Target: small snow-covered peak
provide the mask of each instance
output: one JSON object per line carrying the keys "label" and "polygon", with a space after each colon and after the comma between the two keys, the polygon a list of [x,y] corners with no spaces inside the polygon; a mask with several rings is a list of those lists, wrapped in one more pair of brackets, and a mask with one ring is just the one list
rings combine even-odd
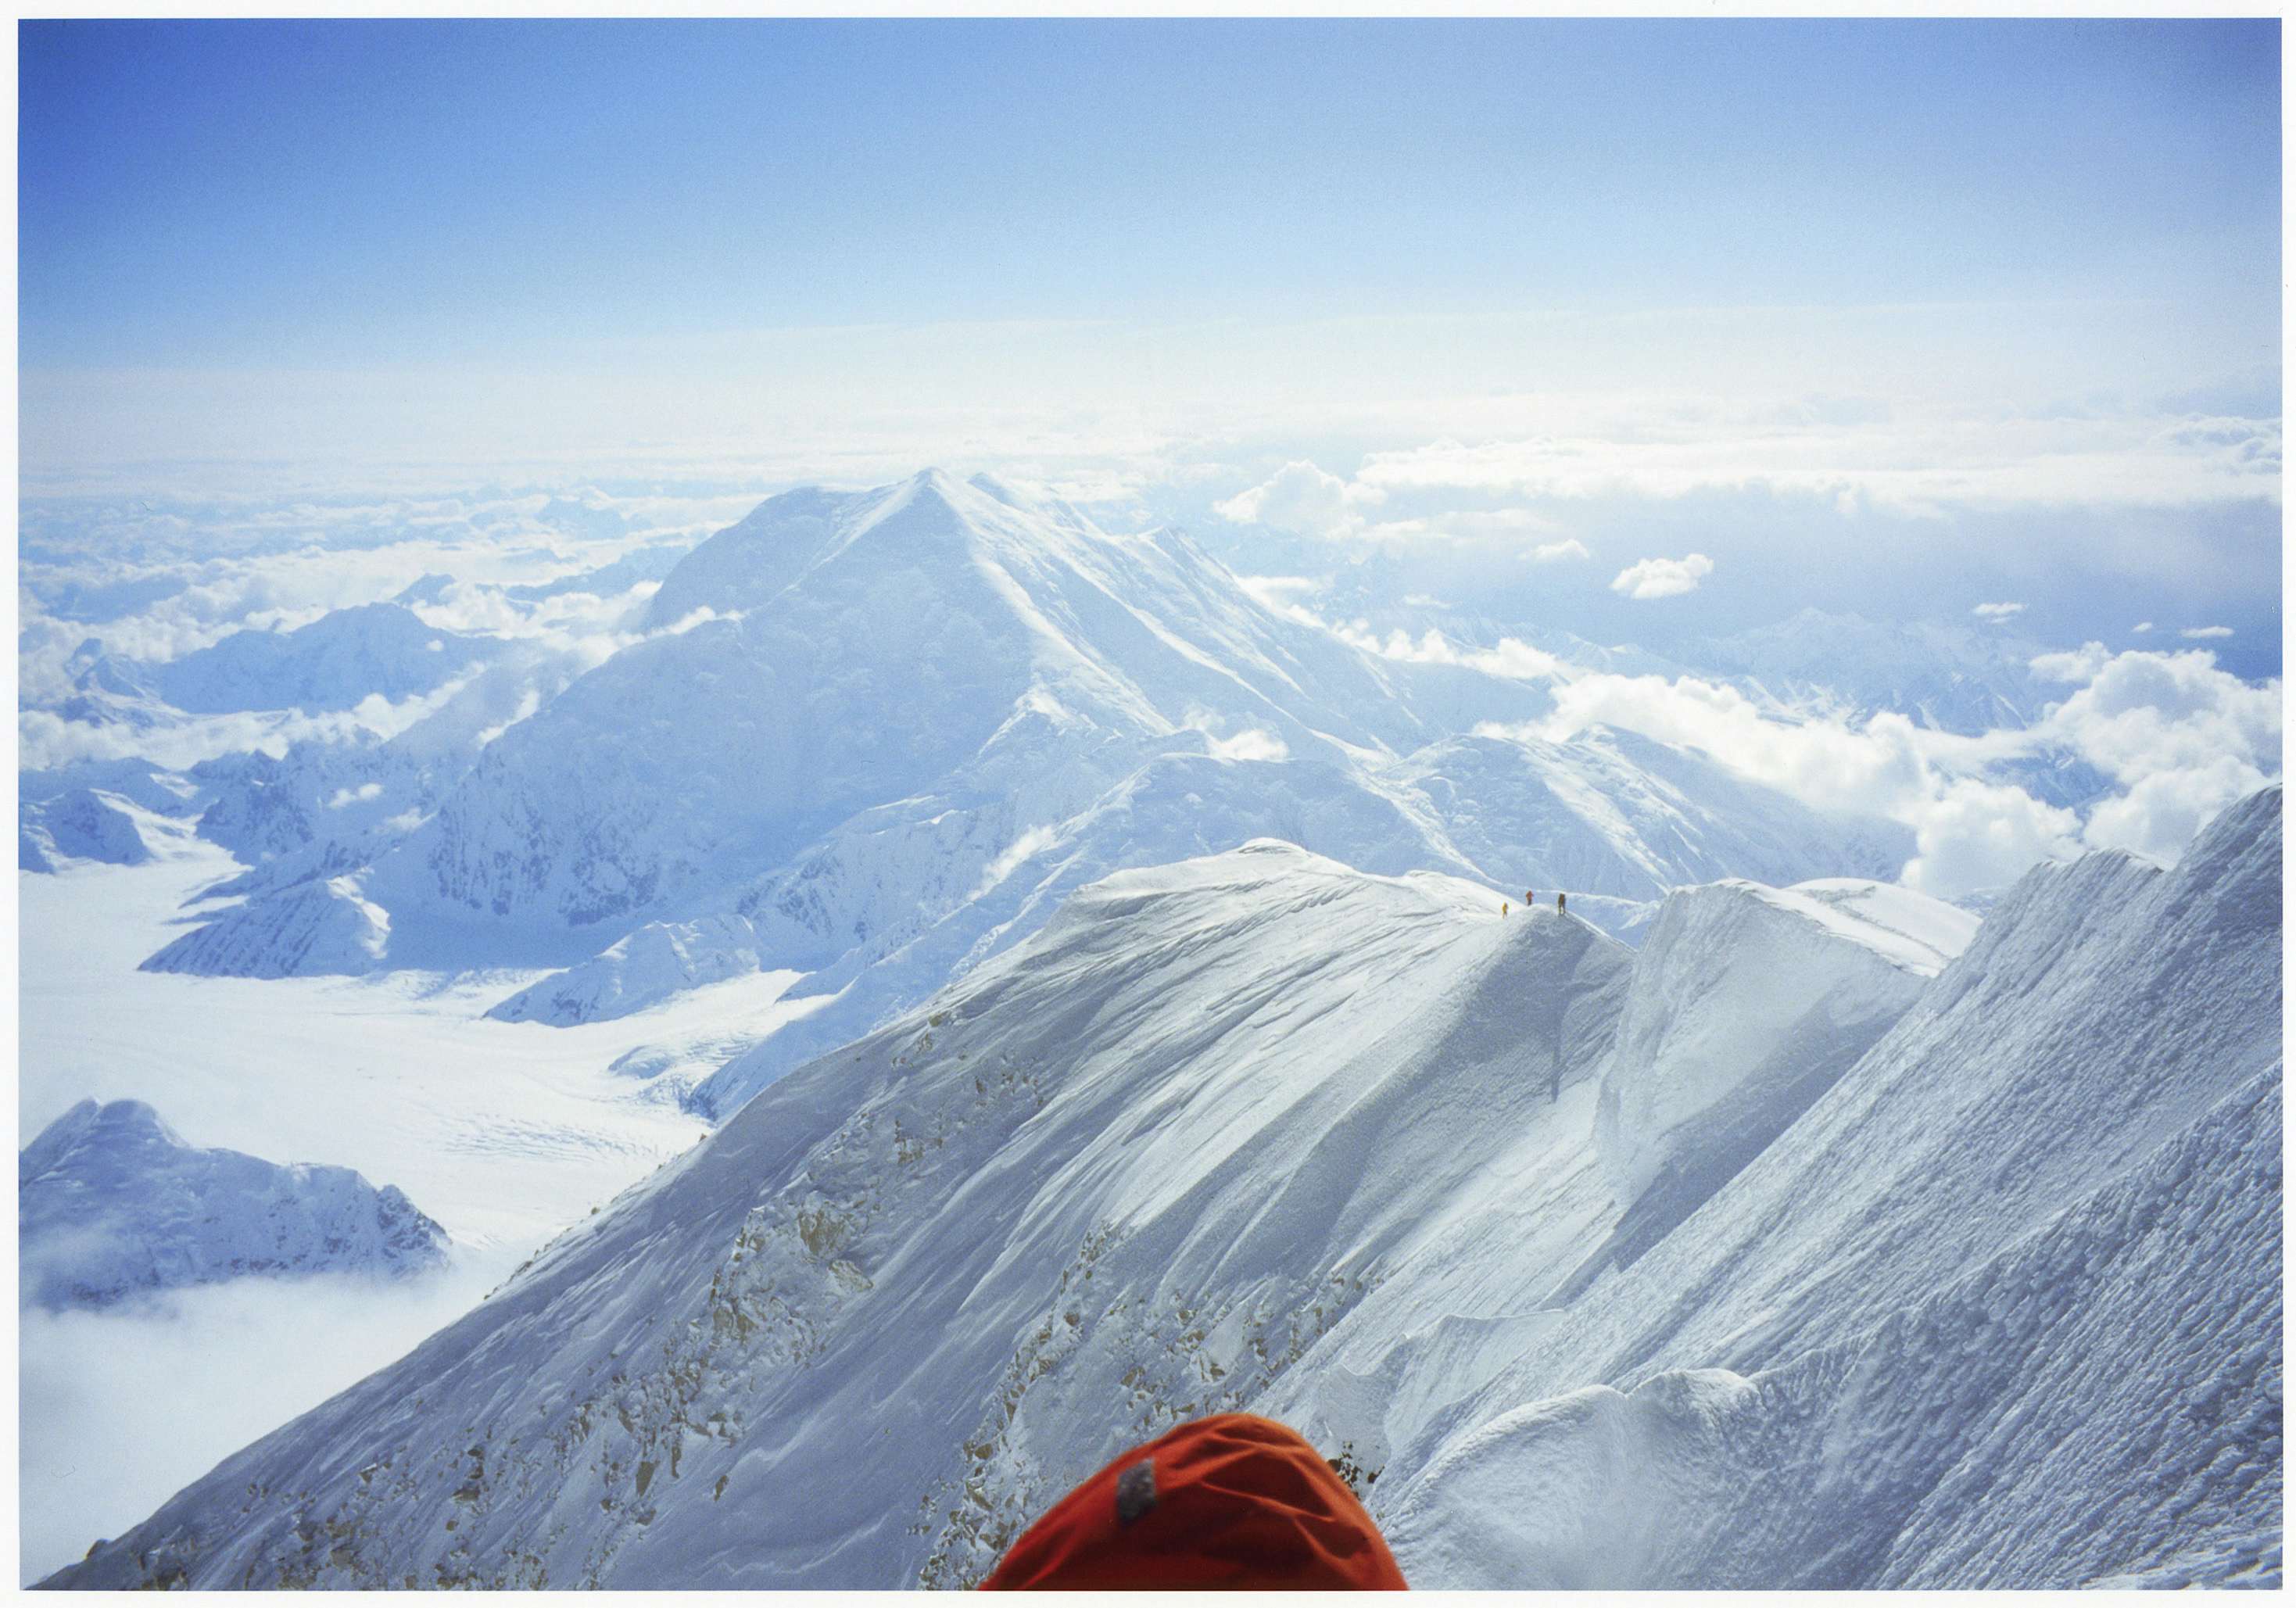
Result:
{"label": "small snow-covered peak", "polygon": [[234,1151],[186,1145],[144,1101],[89,1102],[67,1111],[20,1154],[20,1246],[23,1299],[51,1308],[104,1306],[133,1295],[256,1274],[354,1271],[406,1275],[445,1261],[446,1232],[393,1188],[374,1189],[355,1170],[331,1166],[283,1166]]}

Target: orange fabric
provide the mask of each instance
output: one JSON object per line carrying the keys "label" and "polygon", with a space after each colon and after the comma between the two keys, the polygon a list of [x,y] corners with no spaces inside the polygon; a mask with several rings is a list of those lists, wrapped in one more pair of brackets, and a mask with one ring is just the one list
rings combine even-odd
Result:
{"label": "orange fabric", "polygon": [[[1156,1440],[1122,1454],[1068,1494],[1015,1543],[981,1589],[1404,1589],[1406,1585],[1376,1527],[1344,1482],[1302,1438],[1276,1423],[1248,1415],[1220,1415],[1182,1423]],[[1134,1472],[1144,1461],[1152,1464],[1152,1477]]]}

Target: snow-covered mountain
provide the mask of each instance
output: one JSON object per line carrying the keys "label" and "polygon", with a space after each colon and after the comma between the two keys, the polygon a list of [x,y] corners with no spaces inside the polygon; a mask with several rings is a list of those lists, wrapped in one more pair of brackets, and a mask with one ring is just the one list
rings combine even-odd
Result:
{"label": "snow-covered mountain", "polygon": [[[496,732],[454,780],[421,791],[315,759],[272,775],[253,766],[209,813],[208,833],[280,861],[232,890],[249,901],[153,960],[168,970],[270,976],[318,969],[540,964],[569,969],[503,1002],[497,1015],[562,1025],[650,1008],[682,989],[763,968],[809,972],[794,994],[839,997],[713,1083],[703,1102],[720,1113],[808,1054],[857,1035],[1033,932],[1074,889],[1118,869],[1169,862],[1273,834],[1374,873],[1439,869],[1503,890],[1570,890],[1598,924],[1631,932],[1670,885],[1740,873],[1787,882],[1823,874],[1892,876],[1912,849],[1901,827],[1821,816],[1687,752],[1599,729],[1559,744],[1458,736],[1458,719],[1526,721],[1549,707],[1544,688],[1455,666],[1394,662],[1259,603],[1235,577],[1175,531],[1111,535],[1058,502],[932,472],[868,493],[788,492],[687,554],[647,603],[646,636]],[[383,916],[353,943],[304,943],[316,917],[348,931],[352,896]],[[323,835],[323,799],[374,823],[365,838]]]}
{"label": "snow-covered mountain", "polygon": [[[2276,1581],[2280,1536],[2280,802],[2276,786],[2226,812],[2173,872],[2116,853],[2034,870],[1977,931],[1918,895],[1838,882],[1780,892],[1742,884],[1675,894],[1640,956],[1551,908],[1501,916],[1482,886],[1441,876],[1374,877],[1275,841],[1095,882],[1026,940],[892,1024],[774,1083],[709,1140],[558,1241],[487,1303],[398,1363],[231,1459],[55,1584],[890,1586],[976,1580],[1020,1528],[1099,1462],[1176,1420],[1231,1407],[1270,1413],[1378,1477],[1365,1492],[1406,1575],[1420,1587],[2042,1585]],[[1785,1113],[1769,1141],[1727,1172],[1686,1165],[1710,1112]],[[1636,1244],[1637,1207],[1672,1186],[1661,1230]]]}
{"label": "snow-covered mountain", "polygon": [[380,603],[332,611],[308,625],[290,631],[240,630],[212,644],[152,669],[148,675],[160,697],[175,709],[199,715],[286,709],[316,711],[349,710],[372,695],[391,701],[435,691],[489,657],[499,646],[494,640],[433,628],[407,607]]}
{"label": "snow-covered mountain", "polygon": [[406,1276],[443,1265],[447,1235],[393,1185],[376,1189],[357,1172],[342,1167],[277,1164],[236,1152],[187,1146],[144,1102],[85,1100],[55,1120],[20,1153],[19,1184],[20,1292],[25,1302],[49,1308],[102,1307],[137,1295],[250,1276],[344,1272]]}
{"label": "snow-covered mountain", "polygon": [[20,801],[20,869],[52,874],[70,860],[89,860],[123,866],[142,864],[152,858],[152,851],[137,822],[138,808],[121,795],[80,786],[45,800]]}

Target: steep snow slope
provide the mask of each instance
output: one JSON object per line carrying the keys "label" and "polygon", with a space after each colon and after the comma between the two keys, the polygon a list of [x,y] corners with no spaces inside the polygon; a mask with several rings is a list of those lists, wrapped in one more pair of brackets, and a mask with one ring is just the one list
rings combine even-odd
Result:
{"label": "steep snow slope", "polygon": [[[1462,1385],[1439,1400],[1398,1399],[1363,1429],[1390,1459],[1370,1503],[1414,1579],[1431,1584],[1833,1587],[2276,1581],[2280,1536],[2280,789],[2229,809],[2172,873],[2115,853],[2032,871],[1891,1031],[1760,1157],[1646,1256],[1544,1321],[1450,1366]],[[1329,1341],[1338,1368],[1409,1374],[1427,1348],[1369,1306]],[[1311,1424],[1324,1415],[1313,1370],[1270,1404]],[[1329,1399],[1361,1426],[1362,1392]]]}
{"label": "steep snow slope", "polygon": [[[1636,957],[1636,986],[1604,1075],[1595,1137],[1622,1198],[1641,1194],[1662,1170],[1742,1136],[1749,1160],[1889,1028],[1951,956],[1858,917],[1846,882],[1826,882],[1830,900],[1734,879],[1682,891],[1668,900]],[[1961,916],[1960,950],[1978,925],[1973,918],[1917,894],[1867,884],[1875,896],[1932,907],[1922,926],[1946,927]],[[1749,1120],[1767,1131],[1739,1133]],[[1726,1100],[1734,1106],[1728,1118],[1716,1109]]]}
{"label": "steep snow slope", "polygon": [[19,1203],[22,1299],[49,1308],[103,1306],[138,1294],[250,1276],[348,1272],[406,1276],[444,1265],[448,1236],[393,1185],[377,1190],[357,1173],[343,1167],[275,1164],[238,1152],[186,1146],[144,1102],[85,1100],[52,1123],[20,1154]]}
{"label": "steep snow slope", "polygon": [[[898,1023],[775,1085],[699,1150],[551,1249],[523,1277],[398,1366],[244,1454],[68,1578],[79,1584],[175,1573],[206,1581],[892,1584],[969,1578],[1042,1492],[1044,1472],[1151,1424],[1263,1392],[1480,1178],[1536,1177],[1543,1153],[1580,1143],[1592,1071],[1617,1010],[1628,953],[1581,923],[1547,912],[1502,918],[1480,890],[1439,877],[1370,878],[1271,841],[1207,860],[1114,876],[1080,893],[1037,938]],[[1567,1215],[1510,1214],[1531,1246],[1571,1237]]]}
{"label": "steep snow slope", "polygon": [[310,624],[291,631],[243,630],[149,671],[162,699],[176,709],[201,715],[289,708],[317,712],[349,710],[373,694],[390,701],[434,691],[492,655],[500,645],[490,639],[434,629],[408,609],[391,603],[335,610]]}
{"label": "steep snow slope", "polygon": [[1774,1140],[1907,1010],[1928,980],[1968,944],[1979,923],[1964,912],[1902,888],[1839,878],[1782,891],[1738,879],[1678,891],[1665,903],[1636,958],[1633,987],[1601,1078],[1593,1138],[1616,1199],[1628,1209],[1618,1229],[1556,1292],[1568,1301],[1611,1268],[1626,1266],[1662,1238]]}
{"label": "steep snow slope", "polygon": [[[1542,1297],[1622,1220],[1589,1140],[1595,1077],[1629,1001],[1631,956],[1575,919],[1494,915],[1481,890],[1434,878],[1365,878],[1278,845],[1109,879],[1081,892],[1037,937],[897,1024],[771,1087],[709,1141],[550,1249],[520,1280],[416,1353],[223,1465],[62,1583],[942,1584],[976,1578],[1014,1530],[1101,1459],[1175,1418],[1238,1404],[1275,1414],[1381,1474],[1368,1498],[1417,1585],[1954,1585],[2276,1578],[2278,1534],[2278,790],[2229,812],[2173,873],[2110,854],[2034,872],[1885,1036],[1759,1156],[1646,1253],[1556,1306]],[[1829,944],[1888,948],[1890,937],[1841,931],[1796,897],[1780,912]]]}

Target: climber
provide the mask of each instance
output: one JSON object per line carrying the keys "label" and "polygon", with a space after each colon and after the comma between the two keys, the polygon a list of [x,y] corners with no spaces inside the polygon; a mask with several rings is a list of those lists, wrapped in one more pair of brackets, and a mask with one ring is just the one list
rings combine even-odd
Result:
{"label": "climber", "polygon": [[1535,890],[1526,890],[1525,900],[1527,909],[1535,907]]}
{"label": "climber", "polygon": [[1071,1490],[1022,1534],[980,1587],[983,1590],[1207,1589],[1404,1589],[1406,1583],[1378,1530],[1333,1464],[1283,1425],[1249,1415],[1224,1414],[1184,1423],[1153,1441],[1126,1452]]}
{"label": "climber", "polygon": [[1559,915],[1564,912],[1566,906],[1566,896],[1558,890],[1556,907]]}
{"label": "climber", "polygon": [[1502,907],[1503,917],[1510,913],[1510,906],[1506,901],[1503,901]]}

